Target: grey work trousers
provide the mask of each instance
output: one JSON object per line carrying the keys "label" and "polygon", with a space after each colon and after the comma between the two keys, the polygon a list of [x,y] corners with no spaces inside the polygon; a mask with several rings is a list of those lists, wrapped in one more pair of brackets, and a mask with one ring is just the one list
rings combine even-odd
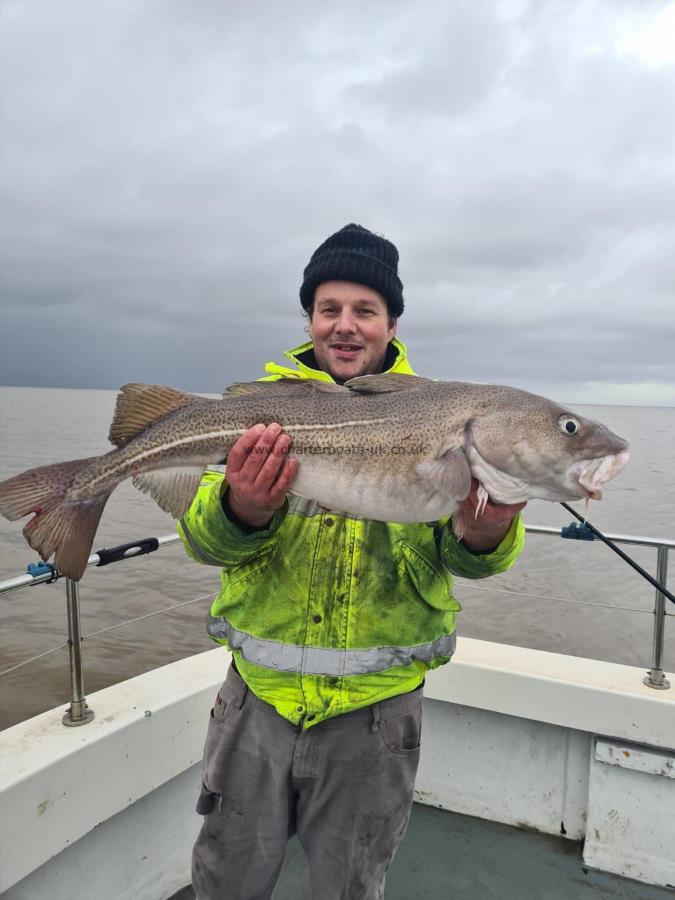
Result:
{"label": "grey work trousers", "polygon": [[408,824],[419,757],[421,726],[422,689],[324,721],[303,732],[250,692],[234,668],[230,669],[212,710],[204,752],[202,790],[196,810],[205,817],[193,851],[192,882],[198,900],[269,900],[281,868],[288,839],[296,832],[308,858],[313,900],[378,900],[383,897],[385,876]]}

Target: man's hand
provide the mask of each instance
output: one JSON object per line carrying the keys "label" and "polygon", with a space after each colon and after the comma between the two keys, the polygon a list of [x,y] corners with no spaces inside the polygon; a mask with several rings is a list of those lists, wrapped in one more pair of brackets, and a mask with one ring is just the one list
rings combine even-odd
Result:
{"label": "man's hand", "polygon": [[226,476],[229,488],[228,501],[231,510],[236,518],[253,527],[263,527],[268,524],[277,509],[283,505],[288,490],[298,471],[299,461],[287,455],[292,441],[279,424],[273,423],[267,426],[259,424],[246,431],[233,447],[228,456]]}
{"label": "man's hand", "polygon": [[482,553],[490,552],[496,548],[506,535],[513,518],[527,504],[502,505],[494,503],[488,499],[481,513],[475,514],[481,505],[478,495],[479,485],[477,479],[472,479],[470,493],[453,515],[453,529],[471,551]]}

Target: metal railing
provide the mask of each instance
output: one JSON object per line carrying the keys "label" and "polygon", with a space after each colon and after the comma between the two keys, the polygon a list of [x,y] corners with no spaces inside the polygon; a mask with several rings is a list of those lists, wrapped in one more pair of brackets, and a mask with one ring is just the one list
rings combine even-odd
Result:
{"label": "metal railing", "polygon": [[[42,563],[29,567],[29,573],[0,582],[0,594],[43,583],[50,583],[65,577],[67,604],[71,694],[69,707],[62,720],[65,726],[74,726],[85,724],[94,718],[94,711],[87,705],[84,689],[82,658],[82,638],[80,626],[79,583],[61,574],[52,565]],[[663,668],[666,610],[664,593],[657,588],[655,594],[652,664],[643,682],[651,688],[665,690],[671,687]],[[99,567],[145,554],[180,541],[180,537],[174,533],[157,538],[145,539],[94,553],[88,558],[87,567]],[[675,540],[650,538],[630,535],[606,534],[605,536],[616,543],[657,548],[657,582],[666,587],[669,550],[675,549]],[[525,525],[527,533],[589,541],[595,540],[593,534],[583,526],[573,524],[562,528],[532,525]],[[522,592],[507,591],[516,595]]]}

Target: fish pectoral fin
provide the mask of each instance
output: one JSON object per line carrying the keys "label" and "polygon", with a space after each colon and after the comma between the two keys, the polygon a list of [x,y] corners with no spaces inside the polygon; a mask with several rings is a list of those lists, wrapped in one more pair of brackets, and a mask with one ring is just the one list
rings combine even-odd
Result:
{"label": "fish pectoral fin", "polygon": [[150,495],[164,511],[168,513],[175,519],[180,519],[189,507],[197,491],[204,471],[204,467],[184,467],[180,468],[163,469],[145,473],[133,478],[132,483],[140,490]]}
{"label": "fish pectoral fin", "polygon": [[345,382],[345,386],[352,391],[360,393],[385,393],[415,390],[427,384],[433,383],[431,379],[398,373],[385,373],[383,374],[366,375],[353,378]]}
{"label": "fish pectoral fin", "polygon": [[163,416],[193,402],[202,402],[203,398],[165,386],[131,383],[122,386],[117,398],[115,411],[109,434],[109,441],[118,447],[123,446]]}
{"label": "fish pectoral fin", "polygon": [[461,500],[468,496],[471,485],[471,472],[467,458],[462,447],[447,451],[438,459],[419,463],[416,468],[419,475],[428,482],[432,484],[436,490],[454,499]]}

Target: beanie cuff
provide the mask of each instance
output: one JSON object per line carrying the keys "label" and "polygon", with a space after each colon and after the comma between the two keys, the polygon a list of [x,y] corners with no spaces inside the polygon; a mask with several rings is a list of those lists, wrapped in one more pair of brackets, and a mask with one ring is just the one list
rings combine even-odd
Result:
{"label": "beanie cuff", "polygon": [[[380,293],[386,302],[390,316],[397,318],[404,312],[404,302],[402,284],[397,272],[398,252],[392,243],[358,226],[348,226],[330,238],[315,252],[305,270],[303,283],[300,289],[300,299],[304,310],[310,310],[313,305],[315,290],[319,285],[328,281],[345,281],[364,285]],[[364,246],[355,245],[359,239]],[[347,231],[350,241],[346,244]]]}

